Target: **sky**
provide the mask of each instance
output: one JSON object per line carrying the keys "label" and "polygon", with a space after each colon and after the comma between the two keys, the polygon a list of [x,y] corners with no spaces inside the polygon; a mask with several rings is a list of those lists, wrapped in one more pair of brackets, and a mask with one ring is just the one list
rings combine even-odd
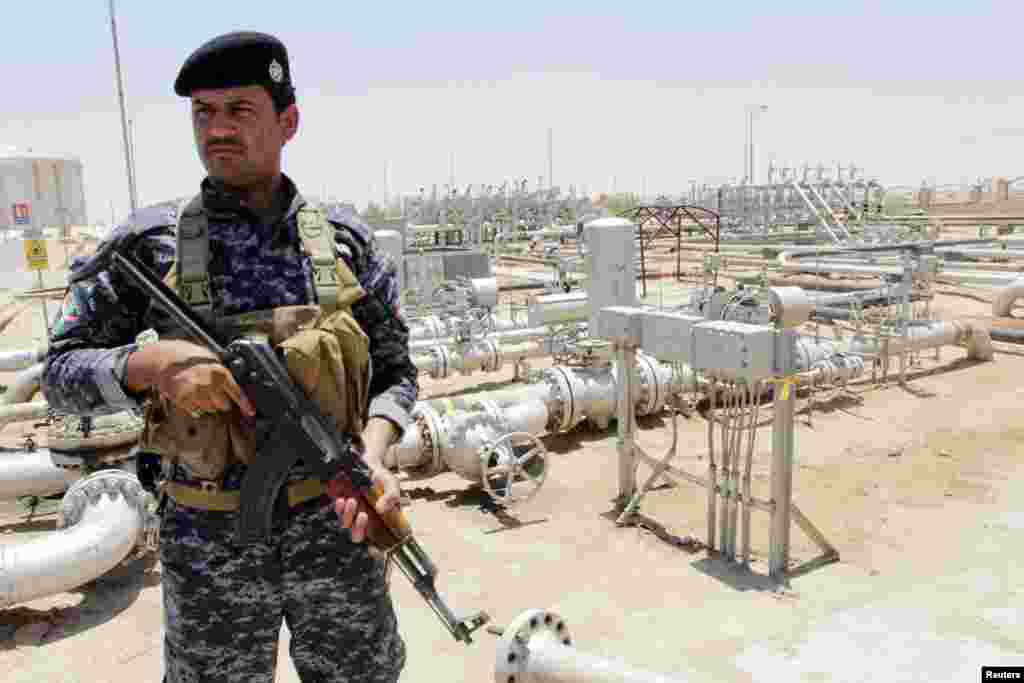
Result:
{"label": "sky", "polygon": [[[452,157],[457,185],[492,184],[547,175],[547,129],[552,129],[555,186],[679,195],[693,182],[718,184],[743,175],[746,109],[752,103],[768,107],[754,122],[756,179],[765,180],[767,163],[854,164],[889,187],[958,183],[986,176],[1024,176],[1024,65],[1019,48],[1024,2],[890,0],[886,2],[632,2],[519,0],[512,2],[361,3],[294,0],[284,3],[121,0],[115,7],[128,114],[133,123],[139,204],[144,205],[195,193],[204,174],[193,144],[188,101],[173,94],[172,83],[184,59],[205,40],[236,29],[275,33],[288,47],[301,117],[298,135],[285,149],[284,169],[307,195],[326,195],[359,204],[384,198],[388,174],[392,194],[448,183]],[[0,109],[0,145],[77,157],[83,162],[87,209],[93,223],[123,219],[129,205],[108,4],[105,0],[4,3],[2,44],[5,82]]]}

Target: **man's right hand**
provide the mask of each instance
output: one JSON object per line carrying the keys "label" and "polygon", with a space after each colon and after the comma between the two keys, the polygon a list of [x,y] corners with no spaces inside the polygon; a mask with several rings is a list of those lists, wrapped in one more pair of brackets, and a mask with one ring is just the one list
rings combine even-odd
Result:
{"label": "man's right hand", "polygon": [[254,408],[234,379],[230,372],[211,351],[202,346],[190,342],[177,340],[162,340],[142,346],[131,354],[127,360],[124,382],[128,390],[136,393],[155,388],[180,410],[187,413],[216,412],[228,412],[236,404],[244,415],[251,416],[255,414]]}

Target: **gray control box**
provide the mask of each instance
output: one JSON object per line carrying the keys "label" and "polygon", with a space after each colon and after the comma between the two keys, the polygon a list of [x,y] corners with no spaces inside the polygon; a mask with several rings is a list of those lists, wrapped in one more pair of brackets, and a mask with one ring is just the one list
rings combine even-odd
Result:
{"label": "gray control box", "polygon": [[597,327],[597,312],[605,308],[615,306],[637,306],[636,285],[636,275],[634,261],[634,245],[636,226],[628,220],[616,218],[605,218],[588,223],[584,229],[584,237],[587,248],[587,275],[586,288],[592,312],[589,322],[592,329]]}
{"label": "gray control box", "polygon": [[613,306],[600,309],[592,319],[596,321],[596,327],[591,329],[590,336],[611,341],[615,343],[641,346],[641,327],[642,319],[645,313],[642,309],[635,307]]}
{"label": "gray control box", "polygon": [[693,369],[701,371],[706,376],[732,381],[744,380],[750,383],[772,377],[775,373],[776,333],[772,328],[729,321],[711,321],[695,325],[693,329],[693,357],[690,364]]}
{"label": "gray control box", "polygon": [[693,330],[695,325],[705,322],[704,318],[685,314],[662,312],[645,311],[642,317],[641,330],[641,346],[646,353],[664,361],[690,362],[693,354]]}

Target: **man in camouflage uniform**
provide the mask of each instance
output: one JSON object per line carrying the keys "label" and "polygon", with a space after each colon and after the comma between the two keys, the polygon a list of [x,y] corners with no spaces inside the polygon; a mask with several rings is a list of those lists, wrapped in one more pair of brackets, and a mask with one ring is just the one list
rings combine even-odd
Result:
{"label": "man in camouflage uniform", "polygon": [[[165,498],[161,532],[165,634],[165,682],[271,682],[274,678],[279,630],[283,619],[291,630],[291,656],[302,681],[396,682],[406,657],[388,590],[384,562],[366,548],[367,518],[354,499],[330,500],[322,496],[291,507],[280,506],[267,540],[240,546],[234,532],[237,513],[195,509]],[[305,202],[290,179],[281,173],[281,150],[297,131],[298,119],[286,48],[266,34],[236,33],[216,38],[198,49],[184,64],[174,87],[178,95],[190,97],[196,146],[208,173],[200,188],[209,228],[209,297],[215,317],[285,306],[316,303],[312,264],[300,248],[296,215]],[[253,408],[231,376],[208,350],[186,341],[166,339],[140,346],[133,342],[141,330],[166,327],[167,319],[135,288],[102,260],[113,249],[126,248],[162,278],[170,271],[176,257],[177,206],[168,203],[140,210],[110,235],[93,259],[75,264],[62,314],[54,326],[42,387],[52,407],[71,414],[100,414],[138,408],[153,389],[184,412],[236,411],[251,416]],[[370,403],[362,440],[375,483],[385,491],[375,507],[383,514],[399,505],[398,481],[380,463],[385,450],[405,429],[418,392],[415,368],[407,354],[408,329],[397,314],[399,302],[395,265],[375,249],[369,227],[349,210],[333,209],[326,216],[336,229],[336,255],[352,270],[367,295],[351,306],[353,315],[368,337],[372,376],[369,388]],[[237,462],[228,468],[220,485],[227,491],[239,489],[246,466]],[[168,478],[187,485],[194,477],[185,466],[164,467]],[[300,461],[289,481],[310,476]]]}

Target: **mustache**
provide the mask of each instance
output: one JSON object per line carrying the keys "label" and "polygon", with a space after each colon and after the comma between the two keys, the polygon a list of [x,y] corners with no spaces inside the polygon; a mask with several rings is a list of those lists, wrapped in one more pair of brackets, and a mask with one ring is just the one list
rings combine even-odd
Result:
{"label": "mustache", "polygon": [[206,143],[205,147],[207,151],[211,150],[212,148],[221,147],[236,149],[241,150],[245,148],[240,141],[233,139],[217,139],[215,140],[211,140]]}

